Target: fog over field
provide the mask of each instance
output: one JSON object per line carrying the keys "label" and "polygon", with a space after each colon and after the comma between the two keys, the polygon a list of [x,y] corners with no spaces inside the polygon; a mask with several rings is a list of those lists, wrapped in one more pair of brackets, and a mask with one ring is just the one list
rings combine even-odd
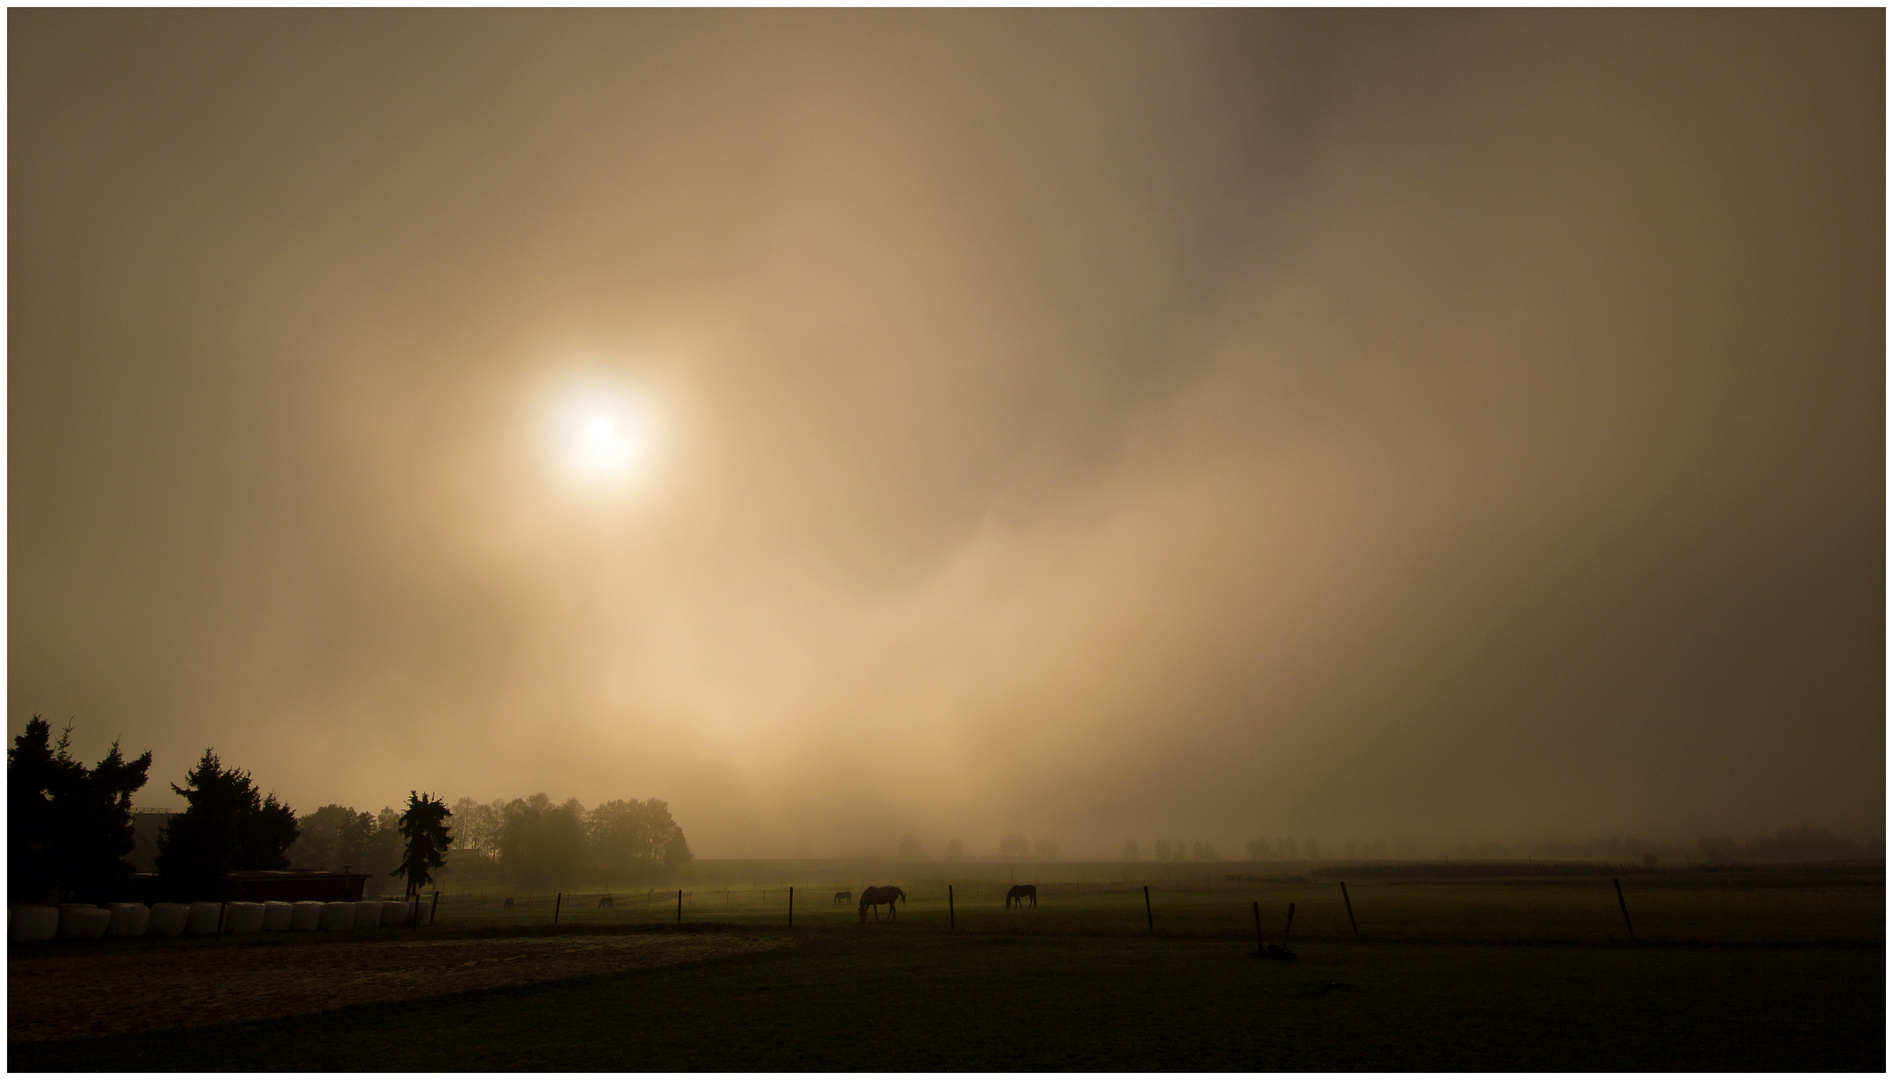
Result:
{"label": "fog over field", "polygon": [[892,852],[903,833],[992,853],[1007,830],[1114,857],[1126,838],[1207,839],[1232,856],[1248,836],[1523,841],[1626,833],[1679,843],[1813,825],[1871,841],[1885,822],[1884,12],[157,11],[9,11],[8,703],[13,734],[36,712],[74,725],[75,752],[155,751],[143,805],[162,806],[207,745],[297,808],[398,805],[411,788],[455,798],[665,799],[700,858]]}

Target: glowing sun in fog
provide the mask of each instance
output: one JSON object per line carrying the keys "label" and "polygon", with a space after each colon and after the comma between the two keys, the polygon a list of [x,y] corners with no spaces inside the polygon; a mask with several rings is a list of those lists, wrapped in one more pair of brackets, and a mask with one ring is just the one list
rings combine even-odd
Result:
{"label": "glowing sun in fog", "polygon": [[552,457],[561,474],[570,482],[592,488],[615,489],[630,483],[646,471],[655,448],[655,423],[648,402],[628,387],[592,382],[570,388],[555,399],[549,424]]}

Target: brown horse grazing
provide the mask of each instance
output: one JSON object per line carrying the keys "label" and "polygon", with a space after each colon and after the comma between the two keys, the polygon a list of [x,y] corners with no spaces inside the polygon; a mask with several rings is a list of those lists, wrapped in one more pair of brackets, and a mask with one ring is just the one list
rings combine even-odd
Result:
{"label": "brown horse grazing", "polygon": [[613,896],[607,894],[600,897],[596,906],[601,909],[606,908],[612,908],[615,910]]}
{"label": "brown horse grazing", "polygon": [[1035,885],[1015,885],[1009,891],[1006,898],[1006,905],[1009,909],[1016,898],[1020,907],[1024,908],[1026,899],[1030,899],[1033,907],[1037,907],[1037,890]]}
{"label": "brown horse grazing", "polygon": [[838,904],[852,900],[852,891],[840,891],[835,893],[834,897],[833,904]]}
{"label": "brown horse grazing", "polygon": [[903,890],[894,886],[872,886],[863,890],[859,904],[859,913],[861,921],[866,922],[868,907],[874,907],[877,920],[879,919],[878,905],[887,904],[890,910],[890,920],[897,917],[896,901],[908,899]]}

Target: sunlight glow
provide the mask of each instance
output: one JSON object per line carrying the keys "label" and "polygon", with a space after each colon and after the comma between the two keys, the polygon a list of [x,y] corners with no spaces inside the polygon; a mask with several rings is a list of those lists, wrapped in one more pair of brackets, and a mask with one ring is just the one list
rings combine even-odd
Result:
{"label": "sunlight glow", "polygon": [[550,418],[550,440],[554,460],[566,481],[594,490],[621,491],[644,475],[654,454],[656,429],[653,414],[645,398],[626,387],[594,380],[568,389],[556,399]]}

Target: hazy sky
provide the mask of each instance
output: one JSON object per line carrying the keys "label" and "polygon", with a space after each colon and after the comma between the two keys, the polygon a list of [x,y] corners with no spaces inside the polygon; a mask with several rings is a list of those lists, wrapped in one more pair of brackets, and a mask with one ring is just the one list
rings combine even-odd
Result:
{"label": "hazy sky", "polygon": [[304,812],[331,801],[378,809],[416,788],[470,797],[664,797],[701,856],[890,851],[904,831],[989,852],[1007,828],[1081,852],[1163,837],[1395,838],[1751,834],[1804,823],[1875,836],[1884,822],[1884,12],[1831,12],[135,12],[9,11],[8,722],[73,719],[79,751],[154,750],[152,806],[209,745]]}

